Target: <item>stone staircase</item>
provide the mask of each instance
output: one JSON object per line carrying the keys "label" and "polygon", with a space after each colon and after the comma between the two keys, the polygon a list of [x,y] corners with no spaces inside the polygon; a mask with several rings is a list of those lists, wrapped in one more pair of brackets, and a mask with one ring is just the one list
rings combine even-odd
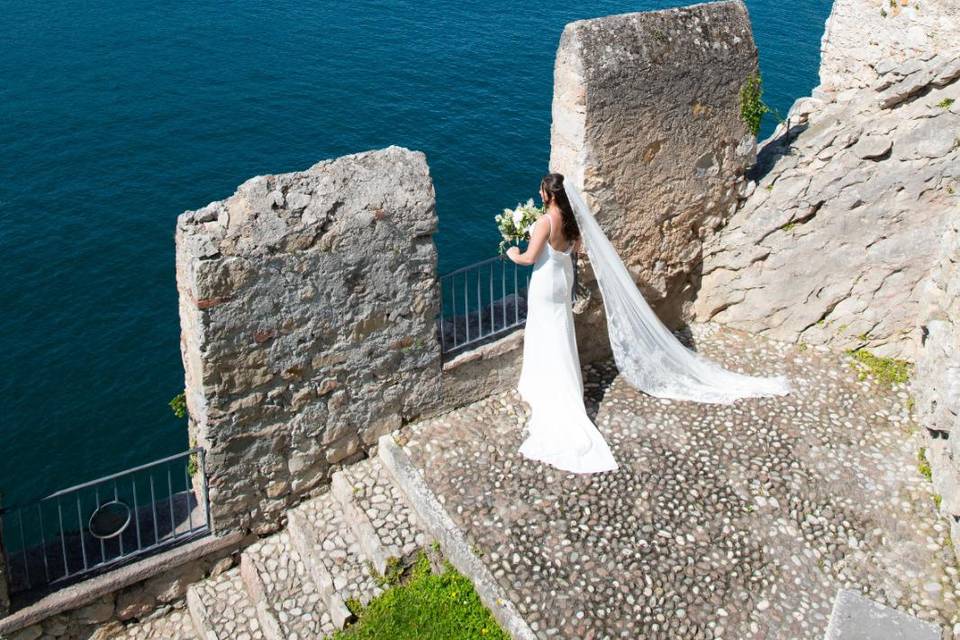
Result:
{"label": "stone staircase", "polygon": [[239,564],[222,573],[188,587],[185,610],[175,609],[162,615],[127,625],[115,638],[163,640],[308,640],[326,637],[351,621],[350,601],[366,604],[382,591],[380,578],[410,562],[418,550],[426,546],[426,535],[379,458],[372,457],[334,473],[331,490],[288,511],[288,527],[243,549]]}

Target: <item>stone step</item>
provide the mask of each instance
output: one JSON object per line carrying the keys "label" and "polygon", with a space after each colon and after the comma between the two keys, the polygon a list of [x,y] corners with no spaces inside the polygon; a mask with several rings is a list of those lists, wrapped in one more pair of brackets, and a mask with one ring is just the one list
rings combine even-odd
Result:
{"label": "stone step", "polygon": [[412,510],[408,507],[404,496],[385,469],[379,458],[373,457],[338,471],[333,477],[332,492],[342,506],[345,516],[365,553],[379,573],[386,574],[392,561],[406,562],[412,559],[417,550],[426,545],[426,537]]}
{"label": "stone step", "polygon": [[851,589],[840,589],[837,594],[829,624],[824,640],[870,640],[882,638],[886,640],[941,640],[943,632],[937,625],[919,619],[906,613],[891,608],[874,601]]}
{"label": "stone step", "polygon": [[186,599],[190,614],[199,637],[203,640],[272,640],[278,636],[280,629],[274,628],[266,632],[261,625],[256,605],[251,599],[244,585],[239,567],[234,567],[213,578],[196,583],[188,588]]}
{"label": "stone step", "polygon": [[349,525],[345,522],[340,504],[329,491],[317,497],[304,502],[288,511],[288,531],[293,548],[299,553],[307,573],[318,590],[324,598],[334,624],[341,629],[352,616],[345,603],[353,598],[365,605],[382,591]]}
{"label": "stone step", "polygon": [[[334,633],[336,629],[325,599],[310,577],[298,551],[292,545],[288,531],[284,530],[260,540],[246,548],[242,555],[240,567],[245,586],[253,601],[259,603],[257,607],[261,625],[264,629],[279,629],[279,637],[288,640],[310,640]],[[258,606],[262,601],[266,606]]]}
{"label": "stone step", "polygon": [[113,640],[201,640],[195,628],[190,613],[184,606],[179,608],[173,608],[166,612],[128,625],[119,633],[109,636]]}
{"label": "stone step", "polygon": [[494,576],[468,543],[463,533],[452,519],[402,447],[394,439],[393,434],[386,434],[378,440],[378,459],[403,497],[404,504],[415,510],[429,535],[439,543],[444,555],[455,568],[471,580],[481,601],[489,609],[503,629],[515,640],[537,640],[537,636],[525,620]]}

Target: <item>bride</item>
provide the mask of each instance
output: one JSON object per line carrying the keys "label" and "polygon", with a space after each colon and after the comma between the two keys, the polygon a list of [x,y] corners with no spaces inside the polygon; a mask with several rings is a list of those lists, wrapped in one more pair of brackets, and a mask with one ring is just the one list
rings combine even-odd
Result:
{"label": "bride", "polygon": [[527,310],[521,371],[518,387],[521,397],[531,406],[531,416],[527,424],[528,436],[520,449],[522,455],[574,473],[588,473],[614,470],[618,467],[607,444],[587,415],[584,407],[582,377],[575,338],[571,301],[573,278],[572,253],[580,248],[580,231],[563,187],[563,176],[549,173],[541,182],[540,195],[546,210],[532,226],[527,250],[521,254],[516,246],[507,251],[508,258],[521,265],[534,265],[527,294]]}
{"label": "bride", "polygon": [[633,387],[656,397],[728,404],[745,397],[782,395],[790,392],[789,382],[784,376],[756,377],[729,371],[682,345],[647,305],[622,261],[587,207],[581,195],[556,172],[543,177],[539,191],[546,211],[532,226],[526,252],[512,246],[506,255],[519,265],[535,265],[529,282],[523,356],[518,391],[531,408],[526,437],[519,451],[525,456],[577,474],[616,470],[618,466],[605,440],[587,415],[583,402],[583,386],[574,330],[571,297],[573,278],[572,254],[584,245],[596,276],[605,307],[609,338],[618,370]]}

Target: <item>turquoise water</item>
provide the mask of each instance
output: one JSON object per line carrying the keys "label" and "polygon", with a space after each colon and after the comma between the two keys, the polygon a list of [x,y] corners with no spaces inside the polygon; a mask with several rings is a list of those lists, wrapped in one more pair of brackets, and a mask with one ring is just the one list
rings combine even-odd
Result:
{"label": "turquoise water", "polygon": [[[53,0],[46,3],[0,0],[5,27],[0,46],[0,294],[0,391],[3,396],[0,483],[7,504],[186,449],[186,429],[165,404],[182,388],[173,246],[174,219],[181,212],[230,195],[238,184],[254,175],[304,169],[320,159],[395,144],[425,151],[436,184],[441,272],[494,254],[497,239],[491,215],[534,194],[548,160],[553,57],[562,26],[573,19],[671,6],[681,3],[560,0],[535,6],[502,0],[305,2],[301,0],[149,3]],[[761,54],[767,101],[782,111],[817,84],[819,41],[830,6],[829,0],[803,0],[797,3],[754,0],[747,2]]]}

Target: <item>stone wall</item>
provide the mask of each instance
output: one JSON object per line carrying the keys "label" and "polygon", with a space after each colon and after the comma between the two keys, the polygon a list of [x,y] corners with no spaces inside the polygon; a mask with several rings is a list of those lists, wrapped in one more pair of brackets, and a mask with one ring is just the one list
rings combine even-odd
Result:
{"label": "stone wall", "polygon": [[442,377],[442,411],[454,409],[515,387],[518,380],[522,361],[522,353],[524,330],[520,329],[492,342],[475,347],[444,362]]}
{"label": "stone wall", "polygon": [[[899,37],[921,25],[940,24],[933,12],[941,3],[924,3],[922,10],[905,9],[882,18],[878,5],[870,0],[836,0],[824,43],[824,85],[813,93],[816,97],[799,100],[789,112],[790,128],[782,127],[762,146],[746,200],[719,234],[711,236],[705,244],[701,284],[693,310],[696,321],[713,321],[777,339],[851,349],[865,347],[882,356],[913,359],[920,341],[918,321],[921,285],[936,261],[936,247],[947,219],[956,212],[960,197],[960,48],[906,55],[900,46],[913,40]],[[867,25],[883,20],[886,40],[852,49],[846,65],[837,44],[861,39],[867,27],[848,18],[860,14]]]}
{"label": "stone wall", "polygon": [[[745,5],[735,0],[660,11],[624,14],[569,23],[563,31],[556,57],[550,168],[573,179],[638,282],[647,300],[666,324],[676,327],[683,316],[683,302],[691,297],[690,276],[699,262],[702,238],[725,219],[735,205],[744,174],[754,160],[755,140],[740,118],[739,91],[745,80],[757,70],[757,54]],[[578,318],[578,334],[589,335],[601,346],[606,343],[602,315],[595,307]],[[590,360],[592,348],[581,345]]]}
{"label": "stone wall", "polygon": [[46,617],[43,621],[16,631],[5,637],[11,640],[31,640],[39,638],[46,640],[106,640],[121,631],[123,623],[135,620],[145,620],[154,615],[161,615],[173,608],[185,608],[185,597],[187,589],[190,585],[207,577],[215,576],[236,564],[237,558],[227,555],[219,558],[212,557],[194,561],[133,586],[106,594],[84,606]]}
{"label": "stone wall", "polygon": [[955,215],[950,221],[941,241],[940,260],[924,287],[921,327],[923,336],[911,385],[915,402],[915,418],[926,427],[928,450],[927,457],[932,468],[935,491],[942,496],[940,512],[949,519],[955,551],[960,549],[960,216]]}
{"label": "stone wall", "polygon": [[424,155],[396,146],[319,163],[303,172],[255,177],[241,185],[233,197],[181,215],[178,221],[176,239],[183,358],[191,438],[206,449],[212,520],[217,532],[237,527],[262,533],[277,528],[282,510],[328,479],[332,466],[357,459],[382,435],[435,406],[440,400],[440,354],[434,326],[439,303],[433,235],[437,224],[433,186]]}

